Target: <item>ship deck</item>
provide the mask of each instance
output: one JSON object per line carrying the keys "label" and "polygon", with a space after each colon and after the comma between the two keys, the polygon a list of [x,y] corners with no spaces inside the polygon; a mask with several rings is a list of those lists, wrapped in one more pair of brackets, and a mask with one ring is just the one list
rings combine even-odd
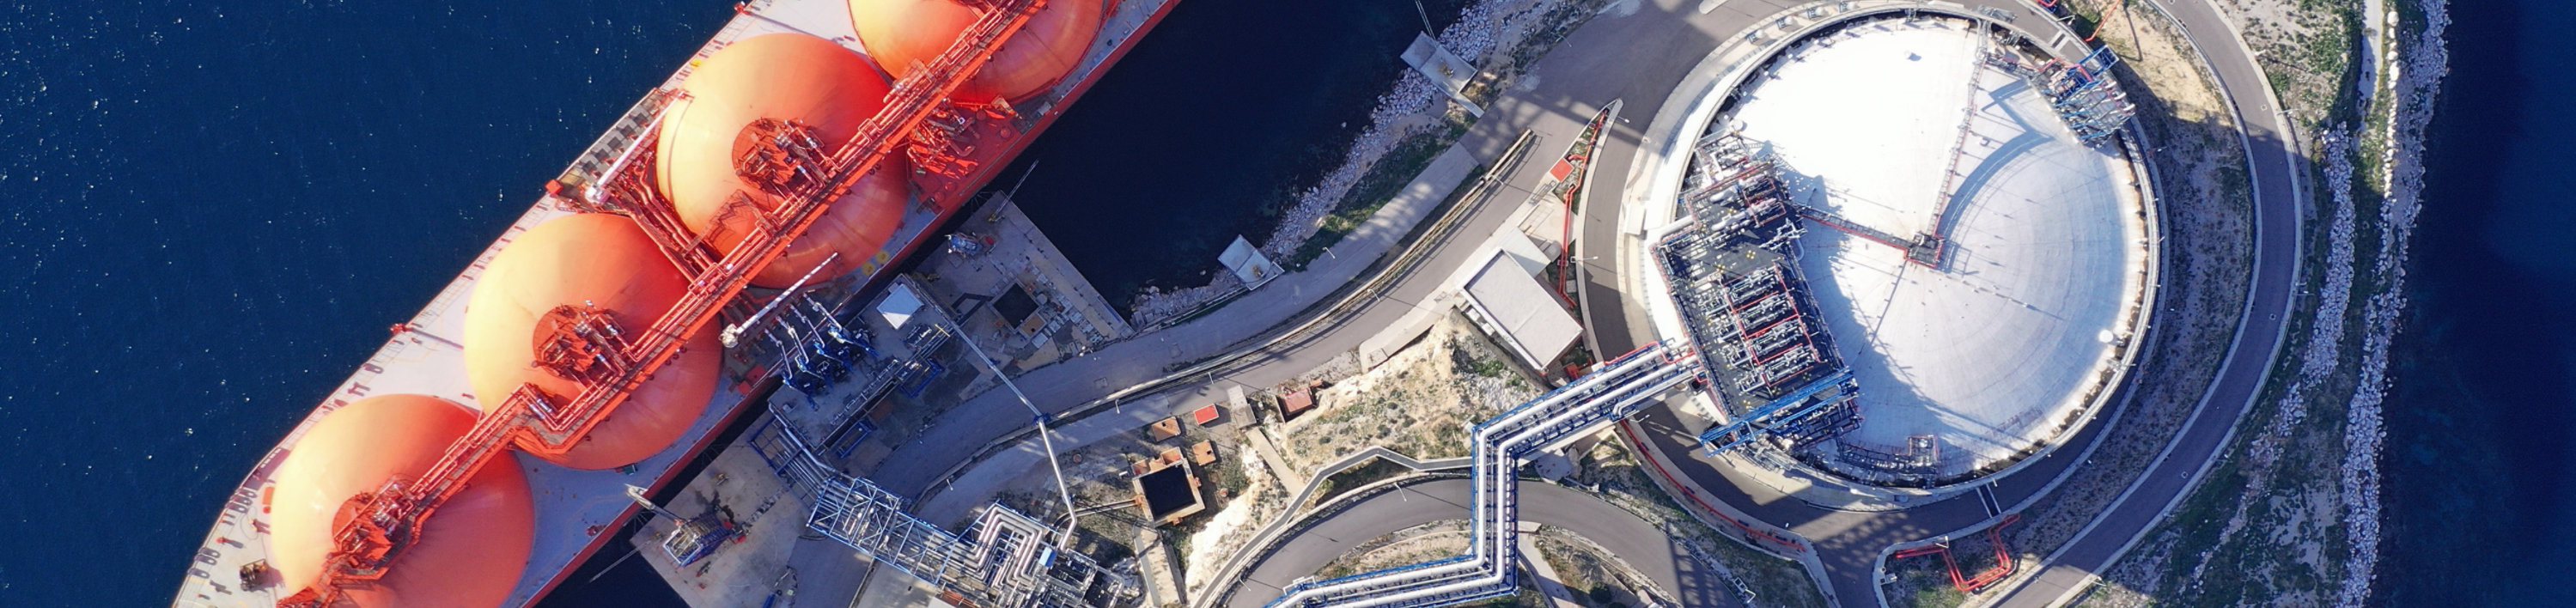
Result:
{"label": "ship deck", "polygon": [[[236,573],[246,564],[266,559],[269,515],[263,497],[271,475],[315,422],[341,405],[372,395],[398,393],[433,395],[473,407],[462,354],[463,308],[483,268],[518,235],[542,222],[573,213],[566,202],[546,195],[519,217],[389,340],[254,465],[217,516],[178,589],[172,605],[195,607],[271,607],[283,594],[276,584],[244,589]],[[742,361],[729,352],[724,378],[708,409],[672,447],[623,470],[585,471],[566,468],[514,453],[515,464],[526,471],[536,509],[534,544],[522,577],[504,606],[534,604],[612,537],[640,509],[626,494],[629,485],[655,489],[671,484],[690,460],[707,449],[719,430],[743,412],[761,362]],[[1175,0],[1127,0],[1119,1],[1084,60],[1065,81],[1026,105],[1012,129],[987,132],[972,156],[980,164],[953,188],[932,189],[934,200],[916,200],[907,210],[894,239],[840,284],[858,287],[879,285],[893,274],[886,269],[932,240],[950,215],[1033,139],[1168,10]],[[862,54],[846,4],[840,0],[756,0],[749,2],[656,90],[676,88],[698,62],[735,40],[769,33],[798,32],[830,39]],[[649,94],[574,161],[566,176],[590,174],[633,144],[636,127],[650,120],[657,105]]]}

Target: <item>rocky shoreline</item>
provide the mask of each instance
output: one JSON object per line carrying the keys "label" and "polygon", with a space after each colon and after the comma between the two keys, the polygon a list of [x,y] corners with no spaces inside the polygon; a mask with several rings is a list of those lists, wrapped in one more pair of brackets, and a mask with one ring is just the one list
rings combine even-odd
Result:
{"label": "rocky shoreline", "polygon": [[2391,348],[2406,312],[2405,282],[2410,242],[2421,201],[2423,139],[2447,65],[2447,0],[2350,0],[2319,5],[2275,0],[2244,0],[2220,4],[2260,59],[2286,114],[2308,142],[2313,210],[2303,236],[2310,261],[2290,334],[2262,402],[2247,412],[2236,439],[2195,488],[2104,575],[2105,581],[2083,603],[2108,606],[2226,603],[2359,606],[2372,603],[2383,558],[2384,401],[2389,390]]}
{"label": "rocky shoreline", "polygon": [[2431,118],[2440,82],[2449,69],[2444,34],[2448,27],[2447,0],[2417,0],[2425,23],[2412,40],[2398,46],[2405,50],[2389,63],[2391,115],[2382,134],[2386,152],[2380,163],[2381,180],[2388,188],[2379,219],[2382,237],[2374,271],[2381,280],[2382,290],[2371,297],[2363,312],[2366,335],[2360,382],[2350,404],[2344,439],[2345,454],[2339,486],[2347,510],[2344,520],[2349,561],[2335,601],[2340,606],[2360,606],[2369,602],[2382,542],[2382,451],[2385,435],[2382,407],[2386,394],[2390,344],[2399,328],[2406,301],[2403,288],[2411,237],[2421,205],[2424,135]]}
{"label": "rocky shoreline", "polygon": [[[1323,227],[1323,222],[1378,162],[1409,138],[1445,127],[1441,115],[1450,111],[1451,103],[1438,85],[1419,72],[1406,68],[1398,75],[1391,90],[1377,99],[1367,124],[1362,126],[1347,148],[1341,163],[1317,182],[1301,191],[1260,245],[1261,253],[1273,260],[1287,260]],[[1450,52],[1493,71],[1508,70],[1513,66],[1498,65],[1534,35],[1550,28],[1549,18],[1565,6],[1592,6],[1599,0],[1482,0],[1465,8],[1456,22],[1443,29],[1436,39]],[[1245,287],[1228,273],[1218,272],[1206,286],[1171,289],[1148,289],[1131,300],[1129,324],[1142,328],[1183,316],[1243,292]]]}

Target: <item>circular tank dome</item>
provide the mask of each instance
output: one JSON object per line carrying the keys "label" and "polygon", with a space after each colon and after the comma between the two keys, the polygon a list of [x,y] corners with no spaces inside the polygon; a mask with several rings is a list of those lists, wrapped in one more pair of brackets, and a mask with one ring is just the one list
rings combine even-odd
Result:
{"label": "circular tank dome", "polygon": [[[781,204],[789,175],[759,166],[760,144],[792,122],[803,125],[827,153],[849,141],[862,124],[882,109],[890,86],[860,55],[829,41],[809,35],[782,33],[737,40],[701,62],[680,86],[685,93],[671,104],[657,142],[656,178],[686,226],[722,251],[730,252],[751,229],[758,214]],[[785,287],[837,252],[840,256],[816,276],[824,279],[848,273],[873,256],[894,234],[909,196],[909,162],[899,154],[889,156],[838,199],[779,257],[754,276],[755,285]]]}
{"label": "circular tank dome", "polygon": [[[1105,0],[1050,0],[1015,33],[974,76],[951,95],[960,102],[983,103],[999,98],[1023,102],[1052,86],[1072,71],[1087,53],[1103,22]],[[981,16],[981,11],[950,0],[852,0],[848,3],[860,40],[879,66],[899,78],[909,75],[916,65],[927,66]]]}
{"label": "circular tank dome", "polygon": [[[539,347],[568,310],[605,310],[624,336],[639,337],[687,291],[686,281],[642,231],[626,218],[600,214],[579,214],[554,219],[526,231],[506,246],[481,274],[467,309],[463,339],[468,379],[485,412],[498,408],[521,383],[532,383],[550,395],[567,401],[581,391],[585,383],[538,364]],[[604,470],[633,463],[668,447],[704,411],[716,385],[720,350],[712,331],[700,331],[586,436],[560,456],[531,449],[539,456],[567,467]]]}
{"label": "circular tank dome", "polygon": [[[388,480],[423,475],[455,439],[466,434],[477,418],[471,410],[436,397],[394,393],[361,399],[327,414],[301,438],[274,474],[268,562],[281,577],[281,594],[290,594],[316,584],[331,549],[336,516],[350,496],[379,489]],[[505,455],[490,461],[422,524],[418,541],[395,556],[387,575],[370,586],[350,591],[358,605],[373,607],[424,606],[495,606],[502,602],[521,576],[533,538],[533,512],[529,486],[516,460]]]}

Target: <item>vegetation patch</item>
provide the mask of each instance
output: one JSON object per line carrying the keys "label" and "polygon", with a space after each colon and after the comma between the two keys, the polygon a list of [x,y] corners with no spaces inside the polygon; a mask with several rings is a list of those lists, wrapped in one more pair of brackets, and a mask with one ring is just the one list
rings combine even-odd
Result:
{"label": "vegetation patch", "polygon": [[[2385,178],[2392,151],[2405,147],[2389,138],[2400,108],[2421,108],[2412,87],[2429,86],[2430,80],[2388,81],[2357,63],[2359,42],[2377,37],[2384,47],[2426,40],[2406,30],[2426,27],[2420,11],[2388,33],[2363,31],[2360,1],[2270,0],[2222,5],[2243,30],[2299,138],[2313,214],[2306,218],[2299,307],[2286,319],[2289,337],[2264,389],[2207,477],[2087,594],[2083,605],[2130,606],[2153,604],[2354,605],[2368,601],[2378,532],[2376,473],[2379,394],[2384,389],[2387,343],[2404,301],[2398,289],[2413,192]],[[2439,77],[2439,64],[2408,68],[2411,79]],[[2401,59],[2426,49],[2408,48]]]}
{"label": "vegetation patch", "polygon": [[1759,550],[1745,540],[1717,532],[1690,514],[1657,485],[1629,447],[1618,440],[1606,440],[1571,455],[1578,468],[1561,482],[1565,485],[1584,489],[1668,532],[1678,546],[1696,550],[1690,559],[1712,561],[1724,576],[1741,582],[1755,594],[1754,606],[1819,607],[1829,606],[1815,582],[1800,563]]}
{"label": "vegetation patch", "polygon": [[1494,375],[1481,375],[1476,370],[1510,369],[1503,351],[1454,314],[1429,329],[1429,335],[1398,352],[1372,370],[1349,377],[1315,393],[1316,410],[1274,428],[1286,465],[1307,472],[1372,446],[1380,446],[1423,460],[1465,456],[1468,448],[1465,428],[1538,395],[1541,386],[1516,371]]}
{"label": "vegetation patch", "polygon": [[1316,232],[1303,241],[1281,265],[1292,271],[1301,271],[1326,250],[1363,225],[1463,135],[1471,123],[1462,112],[1453,111],[1444,117],[1442,128],[1415,133],[1406,137],[1369,168],[1360,179],[1319,222]]}
{"label": "vegetation patch", "polygon": [[1371,459],[1368,463],[1346,469],[1326,478],[1312,499],[1310,504],[1319,505],[1328,503],[1333,499],[1352,490],[1380,481],[1397,477],[1412,470],[1401,465],[1384,459]]}

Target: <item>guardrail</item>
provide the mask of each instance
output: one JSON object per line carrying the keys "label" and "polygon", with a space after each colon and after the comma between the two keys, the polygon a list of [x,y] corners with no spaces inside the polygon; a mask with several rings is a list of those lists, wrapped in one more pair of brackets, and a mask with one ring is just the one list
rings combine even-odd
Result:
{"label": "guardrail", "polygon": [[[1232,366],[1263,358],[1258,355],[1291,348],[1320,335],[1322,329],[1336,326],[1397,283],[1415,273],[1448,238],[1491,197],[1492,192],[1524,157],[1537,137],[1526,129],[1518,137],[1458,202],[1430,225],[1419,227],[1411,242],[1388,258],[1379,273],[1366,282],[1345,286],[1342,297],[1305,321],[1271,335],[1258,346],[1213,357],[1171,373],[1083,403],[1057,415],[1059,423],[1068,423],[1127,401],[1163,391],[1195,378],[1206,378],[1232,371]],[[1026,429],[989,441],[971,456],[953,466],[938,479],[924,487],[922,496],[949,484],[973,465],[1028,438],[1030,430]]]}
{"label": "guardrail", "polygon": [[1061,551],[1046,541],[1055,532],[1026,515],[997,503],[988,506],[964,534],[952,534],[907,512],[906,501],[863,478],[847,475],[824,463],[814,450],[788,424],[774,426],[785,453],[779,455],[779,473],[793,485],[809,487],[814,505],[806,526],[880,563],[985,606],[1092,606],[1089,597],[1108,597],[1106,606],[1134,593],[1138,587],[1129,577],[1108,571],[1078,552]]}
{"label": "guardrail", "polygon": [[1338,578],[1293,584],[1268,606],[1428,606],[1470,601],[1516,593],[1518,549],[1517,464],[1520,459],[1544,447],[1624,417],[1660,401],[1664,393],[1691,380],[1703,378],[1704,372],[1685,349],[1656,342],[1597,366],[1594,372],[1471,427],[1471,550],[1465,555]]}

